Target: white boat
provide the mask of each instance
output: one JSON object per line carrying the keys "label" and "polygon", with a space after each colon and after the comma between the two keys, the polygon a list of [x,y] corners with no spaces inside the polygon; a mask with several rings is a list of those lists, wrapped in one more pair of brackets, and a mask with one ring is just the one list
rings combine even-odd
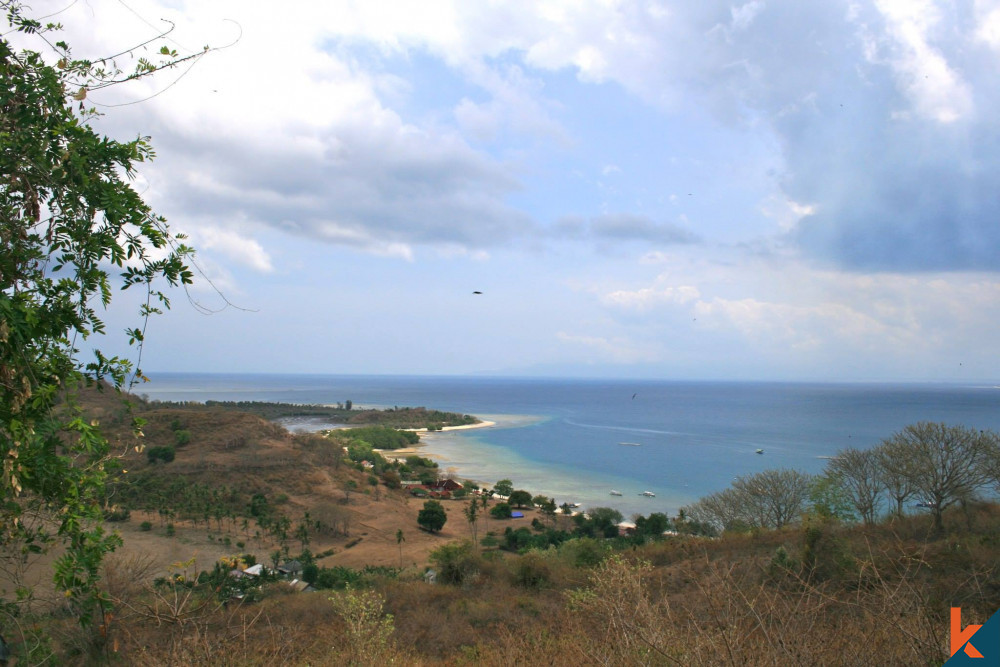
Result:
{"label": "white boat", "polygon": [[762,455],[764,452],[764,450],[760,448],[759,448],[757,449],[756,450],[756,454]]}
{"label": "white boat", "polygon": [[627,442],[619,442],[618,444],[622,446],[641,446],[641,443]]}
{"label": "white boat", "polygon": [[642,492],[640,495],[647,497],[655,497],[655,493],[647,490],[647,491]]}
{"label": "white boat", "polygon": [[621,492],[617,490],[613,489],[610,491],[610,495],[615,496],[623,496],[622,492]]}

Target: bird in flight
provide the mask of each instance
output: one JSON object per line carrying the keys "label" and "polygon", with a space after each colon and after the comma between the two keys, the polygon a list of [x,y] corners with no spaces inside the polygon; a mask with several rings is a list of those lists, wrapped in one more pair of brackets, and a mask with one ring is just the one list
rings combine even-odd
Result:
{"label": "bird in flight", "polygon": [[632,400],[634,400],[636,398],[637,394],[638,393],[634,393],[632,396]]}
{"label": "bird in flight", "polygon": [[480,291],[479,291],[473,291],[472,293],[475,295],[480,295],[484,293]]}

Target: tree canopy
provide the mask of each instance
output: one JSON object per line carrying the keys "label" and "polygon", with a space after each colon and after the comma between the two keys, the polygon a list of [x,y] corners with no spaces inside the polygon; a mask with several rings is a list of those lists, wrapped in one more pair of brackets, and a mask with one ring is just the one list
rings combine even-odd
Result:
{"label": "tree canopy", "polygon": [[437,532],[441,530],[447,521],[447,516],[446,511],[439,501],[433,500],[426,500],[423,507],[419,512],[417,519],[418,525],[432,532]]}
{"label": "tree canopy", "polygon": [[[164,46],[160,66],[142,58],[134,74],[123,74],[109,61],[98,63],[74,58],[67,44],[47,38],[60,27],[28,19],[17,2],[2,2],[10,28],[0,40],[0,243],[0,390],[0,541],[5,548],[45,549],[58,535],[66,548],[55,563],[55,582],[85,623],[102,600],[96,586],[102,556],[120,543],[118,538],[105,532],[100,522],[105,481],[115,462],[97,423],[82,419],[72,400],[75,387],[105,381],[117,389],[143,374],[136,363],[96,351],[90,361],[80,359],[80,342],[106,331],[99,310],[110,306],[115,288],[143,290],[137,326],[126,331],[128,342],[138,347],[135,357],[140,359],[147,318],[170,305],[163,287],[191,283],[193,275],[185,260],[191,252],[130,186],[138,165],[154,156],[147,137],[121,142],[99,134],[88,124],[95,112],[84,105],[89,91],[149,74],[181,58]],[[54,519],[56,535],[29,530],[24,519],[30,514]],[[36,39],[50,53],[16,49],[11,39]]]}

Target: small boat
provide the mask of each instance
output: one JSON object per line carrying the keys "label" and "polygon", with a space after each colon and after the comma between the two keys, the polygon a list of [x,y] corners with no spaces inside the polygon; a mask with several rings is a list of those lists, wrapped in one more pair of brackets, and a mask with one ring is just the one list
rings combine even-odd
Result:
{"label": "small boat", "polygon": [[618,444],[622,446],[641,446],[641,443],[627,442],[619,442]]}
{"label": "small boat", "polygon": [[621,492],[617,490],[613,489],[610,491],[610,495],[615,496],[623,496],[622,492]]}
{"label": "small boat", "polygon": [[647,491],[642,492],[640,495],[647,497],[655,497],[655,493],[647,490]]}
{"label": "small boat", "polygon": [[581,503],[571,503],[568,505],[572,508],[577,508],[581,507]]}
{"label": "small boat", "polygon": [[761,455],[764,453],[764,450],[760,448],[759,448],[757,449],[756,450],[756,454]]}

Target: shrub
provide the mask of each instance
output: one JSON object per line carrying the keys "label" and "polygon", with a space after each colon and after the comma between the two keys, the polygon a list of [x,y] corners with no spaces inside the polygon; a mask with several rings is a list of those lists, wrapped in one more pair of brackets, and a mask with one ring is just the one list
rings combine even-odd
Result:
{"label": "shrub", "polygon": [[183,446],[187,444],[191,441],[191,435],[190,431],[186,430],[176,430],[174,433],[175,444],[178,446]]}
{"label": "shrub", "polygon": [[152,523],[151,522],[147,520],[148,521],[143,521],[140,525],[140,530],[144,532],[148,532],[151,531],[152,527]]}
{"label": "shrub", "polygon": [[463,542],[458,544],[447,544],[440,547],[430,554],[430,560],[438,567],[438,579],[443,583],[460,585],[472,579],[480,571],[481,561],[470,542]]}
{"label": "shrub", "polygon": [[511,518],[511,506],[507,503],[501,502],[490,508],[490,516],[496,519],[507,519]]}
{"label": "shrub", "polygon": [[517,559],[513,564],[512,569],[513,579],[516,584],[525,588],[538,589],[550,580],[550,570],[543,556],[536,552],[530,552]]}
{"label": "shrub", "polygon": [[151,447],[146,450],[147,458],[150,463],[156,463],[157,461],[161,461],[165,463],[174,461],[175,455],[175,447],[167,445],[169,446],[161,446]]}

